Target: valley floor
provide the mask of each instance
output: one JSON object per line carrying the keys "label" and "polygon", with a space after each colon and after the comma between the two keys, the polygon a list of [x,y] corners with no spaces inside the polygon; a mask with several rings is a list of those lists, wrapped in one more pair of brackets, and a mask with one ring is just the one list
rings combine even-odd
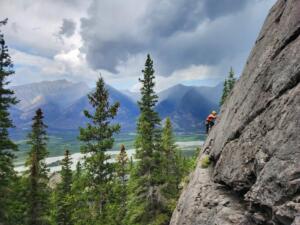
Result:
{"label": "valley floor", "polygon": [[[76,137],[76,133],[72,131],[63,133],[54,132],[50,135],[48,148],[50,153],[46,159],[46,163],[49,167],[51,172],[59,171],[61,169],[60,162],[63,158],[64,151],[67,147],[72,153],[71,157],[72,161],[72,169],[75,169],[77,162],[82,161],[84,156],[85,155],[80,153],[80,144]],[[202,146],[206,136],[202,134],[196,134],[190,133],[188,134],[182,133],[176,135],[176,143],[182,152],[183,156],[189,157],[193,155],[197,147]],[[120,145],[123,144],[125,145],[128,156],[134,158],[135,149],[134,148],[134,143],[135,133],[126,133],[117,135],[114,147],[111,151],[108,151],[112,158],[111,160],[113,161],[115,157],[119,152]],[[19,152],[16,153],[17,157],[15,161],[15,170],[22,173],[26,168],[24,164],[28,149],[25,138],[26,136],[19,134],[16,141],[19,145]]]}

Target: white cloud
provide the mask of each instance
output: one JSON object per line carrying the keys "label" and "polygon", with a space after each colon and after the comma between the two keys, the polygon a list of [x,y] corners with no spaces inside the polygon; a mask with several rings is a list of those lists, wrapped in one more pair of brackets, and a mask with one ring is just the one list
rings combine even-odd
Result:
{"label": "white cloud", "polygon": [[65,1],[56,1],[44,0],[44,1],[28,0],[24,1],[19,0],[15,1],[1,1],[0,13],[1,17],[9,19],[8,24],[2,29],[4,30],[6,39],[9,45],[27,52],[33,53],[36,55],[46,56],[50,58],[58,52],[62,50],[70,49],[74,43],[71,38],[68,42],[61,41],[58,37],[62,24],[63,20],[67,17],[78,23],[80,22],[80,18],[86,15],[86,9],[89,5],[89,1],[81,1],[81,4],[66,5]]}
{"label": "white cloud", "polygon": [[[6,16],[9,20],[7,25],[3,27],[5,38],[15,65],[16,74],[12,78],[12,85],[16,85],[25,83],[66,78],[75,81],[84,81],[87,83],[94,83],[97,72],[89,68],[84,55],[79,50],[82,46],[82,41],[80,33],[80,21],[81,17],[85,16],[90,1],[67,1],[47,0],[43,1],[28,0],[24,1],[15,1],[13,4],[9,1],[1,1],[0,14],[5,18]],[[77,24],[71,35],[60,35],[61,28],[66,18]]]}
{"label": "white cloud", "polygon": [[12,85],[17,85],[34,81],[35,82],[44,80],[48,80],[67,79],[75,81],[84,81],[90,85],[94,83],[98,76],[98,73],[88,67],[84,56],[80,54],[78,48],[65,53],[63,52],[58,54],[54,56],[54,59],[48,59],[48,58],[25,53],[14,49],[11,50],[11,55],[14,60],[18,62],[18,64],[15,69],[16,73],[12,78]]}

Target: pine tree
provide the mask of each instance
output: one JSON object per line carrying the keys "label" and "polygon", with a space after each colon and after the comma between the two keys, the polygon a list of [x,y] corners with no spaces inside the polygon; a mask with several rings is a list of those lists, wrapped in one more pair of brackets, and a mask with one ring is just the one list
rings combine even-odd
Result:
{"label": "pine tree", "polygon": [[57,216],[56,221],[58,225],[69,225],[73,224],[71,220],[72,210],[72,201],[71,203],[72,198],[71,194],[72,180],[72,172],[71,168],[72,162],[70,158],[70,155],[69,150],[65,150],[64,158],[62,161],[61,166],[62,164],[62,169],[60,173],[62,181],[61,182],[58,186],[57,203]]}
{"label": "pine tree", "polygon": [[72,222],[77,225],[81,225],[94,224],[94,222],[90,215],[91,215],[90,209],[89,206],[90,199],[89,194],[89,190],[87,182],[87,178],[86,173],[82,167],[81,163],[79,161],[76,166],[76,170],[73,177],[72,185],[71,190],[72,200]]}
{"label": "pine tree", "polygon": [[25,176],[15,176],[11,185],[12,193],[8,196],[9,198],[9,202],[10,203],[5,206],[8,213],[8,217],[7,221],[3,221],[1,220],[0,224],[11,225],[22,225],[26,224],[26,222],[24,216],[24,212],[26,212],[27,208],[27,201],[26,194],[27,188],[26,190],[27,185],[27,181]]}
{"label": "pine tree", "polygon": [[182,167],[181,169],[182,160],[181,156],[179,152],[175,143],[175,139],[173,134],[173,130],[170,118],[166,118],[165,124],[162,133],[162,147],[164,155],[163,156],[163,168],[162,172],[165,180],[164,183],[164,195],[168,202],[168,207],[169,213],[168,211],[170,217],[176,205],[177,199],[179,196],[179,185],[181,181],[183,174]]}
{"label": "pine tree", "polygon": [[172,170],[173,170],[174,165],[171,165],[175,162],[176,148],[171,121],[169,117],[167,117],[165,123],[162,133],[162,146],[166,160],[166,171],[165,171],[167,176],[169,177],[173,172]]}
{"label": "pine tree", "polygon": [[227,97],[228,97],[234,86],[236,81],[236,77],[235,79],[233,68],[231,66],[229,73],[227,80],[226,78],[224,82],[223,93],[220,101],[220,105],[221,107],[224,103]]}
{"label": "pine tree", "polygon": [[164,164],[165,168],[165,172],[167,179],[168,184],[172,186],[173,185],[177,188],[181,178],[180,168],[179,163],[180,165],[179,158],[179,154],[178,149],[175,143],[175,140],[173,132],[172,124],[170,118],[168,118],[170,117],[166,118],[165,124],[162,133],[162,147],[164,154],[165,160]]}
{"label": "pine tree", "polygon": [[236,77],[235,79],[233,68],[231,67],[229,72],[228,81],[228,94],[231,92],[234,87],[236,81]]}
{"label": "pine tree", "polygon": [[127,182],[127,178],[129,174],[128,167],[129,160],[124,145],[121,145],[120,153],[117,155],[116,160],[116,175],[115,188],[114,188],[117,201],[117,209],[115,219],[115,223],[119,225],[122,225],[126,213],[127,205],[128,186]]}
{"label": "pine tree", "polygon": [[137,125],[137,135],[135,143],[136,153],[136,157],[138,160],[132,174],[131,191],[132,196],[130,201],[129,210],[127,214],[127,223],[132,225],[137,224],[161,224],[158,221],[164,220],[162,213],[163,209],[162,209],[160,187],[162,181],[160,176],[161,170],[161,154],[160,137],[161,139],[160,119],[158,114],[154,109],[158,99],[158,97],[155,93],[154,88],[155,84],[154,81],[155,75],[154,77],[153,61],[148,54],[145,65],[145,69],[142,71],[144,76],[140,81],[142,83],[141,92],[142,97],[138,103],[140,108],[140,116]]}
{"label": "pine tree", "polygon": [[118,132],[119,132],[120,128],[119,124],[111,125],[111,121],[117,114],[119,103],[109,104],[109,94],[102,79],[101,76],[97,82],[96,89],[93,93],[89,94],[88,97],[90,103],[94,109],[94,113],[89,112],[85,109],[84,114],[90,121],[85,128],[80,128],[80,134],[79,139],[85,144],[81,146],[81,152],[87,154],[84,165],[88,178],[89,198],[91,199],[92,215],[95,215],[95,219],[102,224],[105,224],[105,218],[106,216],[105,207],[109,202],[110,187],[113,174],[113,165],[108,161],[111,157],[104,153],[113,147],[114,141],[113,135]]}
{"label": "pine tree", "polygon": [[224,82],[222,96],[220,101],[220,105],[221,107],[224,103],[227,97],[228,93],[228,85],[227,80],[226,78]]}
{"label": "pine tree", "polygon": [[123,146],[122,144],[121,147],[119,154],[117,154],[116,158],[116,162],[114,163],[115,169],[115,175],[112,181],[111,196],[110,194],[111,199],[110,203],[108,206],[108,212],[107,210],[108,216],[106,222],[110,225],[123,225],[124,223],[124,218],[127,210],[128,188],[127,179],[129,174],[128,167],[128,159],[124,144]]}
{"label": "pine tree", "polygon": [[33,225],[48,224],[49,222],[48,214],[49,210],[49,193],[48,182],[49,180],[47,175],[48,171],[47,167],[45,163],[45,159],[48,154],[47,147],[47,141],[48,139],[46,131],[47,126],[43,122],[44,117],[41,109],[38,109],[33,119],[32,130],[27,137],[29,138],[28,143],[31,148],[25,165],[29,167],[29,170],[25,172],[27,172],[28,176],[27,199],[28,205],[27,215],[26,215],[29,225]]}
{"label": "pine tree", "polygon": [[76,165],[76,171],[75,175],[78,176],[80,176],[82,171],[82,166],[79,160]]}
{"label": "pine tree", "polygon": [[120,189],[121,187],[120,194],[120,204],[122,208],[125,208],[126,203],[127,189],[126,179],[128,175],[128,157],[124,145],[121,145],[120,153],[117,156],[116,161],[117,159],[116,170],[118,179],[120,183]]}
{"label": "pine tree", "polygon": [[[0,29],[0,221],[7,221],[8,215],[9,217],[7,210],[10,199],[10,195],[12,191],[11,183],[14,176],[13,161],[14,156],[13,151],[17,151],[17,146],[9,137],[8,129],[14,127],[8,110],[10,106],[17,104],[17,100],[14,96],[14,92],[7,87],[10,81],[7,81],[8,77],[14,74],[13,65],[10,56],[8,52],[8,48],[5,43],[4,36]],[[7,19],[0,22],[0,26],[7,24]]]}

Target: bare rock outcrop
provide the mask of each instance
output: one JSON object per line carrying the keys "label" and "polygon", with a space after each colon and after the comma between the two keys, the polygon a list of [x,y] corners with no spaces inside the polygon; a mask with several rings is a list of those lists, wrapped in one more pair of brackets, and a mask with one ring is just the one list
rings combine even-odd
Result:
{"label": "bare rock outcrop", "polygon": [[243,74],[235,86],[229,98],[222,107],[220,119],[208,137],[204,147],[205,154],[209,154],[213,162],[209,169],[201,169],[199,164],[191,177],[191,181],[182,194],[170,224],[175,225],[186,225],[256,224],[277,224],[282,225],[300,224],[300,83],[300,0],[278,0],[270,11],[244,69]]}

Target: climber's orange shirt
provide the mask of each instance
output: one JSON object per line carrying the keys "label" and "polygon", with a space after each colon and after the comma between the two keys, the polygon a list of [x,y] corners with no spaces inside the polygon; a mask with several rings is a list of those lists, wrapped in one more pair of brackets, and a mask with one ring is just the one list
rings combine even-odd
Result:
{"label": "climber's orange shirt", "polygon": [[206,121],[210,122],[215,120],[216,118],[216,116],[212,114],[211,114],[207,117]]}

